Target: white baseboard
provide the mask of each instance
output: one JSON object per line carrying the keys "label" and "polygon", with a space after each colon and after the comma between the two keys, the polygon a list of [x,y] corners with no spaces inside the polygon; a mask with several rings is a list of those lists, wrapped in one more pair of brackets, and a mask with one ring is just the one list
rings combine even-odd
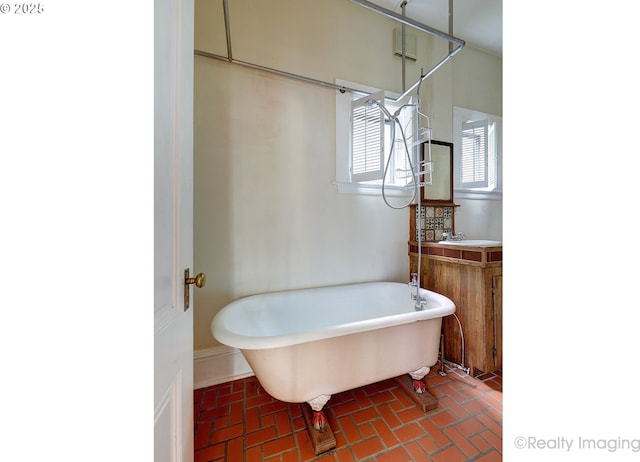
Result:
{"label": "white baseboard", "polygon": [[194,351],[194,389],[202,388],[230,381],[255,375],[239,350],[222,345]]}

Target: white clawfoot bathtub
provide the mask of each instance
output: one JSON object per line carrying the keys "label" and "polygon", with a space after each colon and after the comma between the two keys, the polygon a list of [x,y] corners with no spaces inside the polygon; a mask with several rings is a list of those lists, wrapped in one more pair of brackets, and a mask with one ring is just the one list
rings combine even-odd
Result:
{"label": "white clawfoot bathtub", "polygon": [[366,283],[269,293],[251,296],[234,301],[219,311],[211,323],[211,333],[220,343],[240,349],[261,384],[270,395],[282,401],[294,403],[308,402],[315,411],[320,411],[332,394],[408,373],[421,379],[438,360],[442,317],[452,314],[456,310],[453,302],[443,295],[421,289],[428,299],[423,311],[417,311],[410,294],[416,290],[402,283],[388,282]]}

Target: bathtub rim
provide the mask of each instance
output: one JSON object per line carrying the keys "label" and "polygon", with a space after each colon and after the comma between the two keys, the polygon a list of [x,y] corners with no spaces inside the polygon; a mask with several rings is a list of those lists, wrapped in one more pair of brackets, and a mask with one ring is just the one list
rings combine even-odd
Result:
{"label": "bathtub rim", "polygon": [[279,291],[252,295],[234,300],[218,311],[212,320],[210,328],[213,337],[222,344],[242,350],[280,348],[307,342],[342,336],[414,322],[424,321],[435,318],[442,318],[455,312],[455,305],[449,298],[441,294],[425,289],[429,298],[437,303],[437,307],[421,311],[415,311],[353,322],[311,330],[272,336],[252,336],[236,333],[226,328],[225,323],[235,305],[253,298],[271,294],[278,294],[329,289],[333,287],[361,287],[369,285],[390,285],[406,287],[406,284],[396,282],[378,281],[299,289]]}

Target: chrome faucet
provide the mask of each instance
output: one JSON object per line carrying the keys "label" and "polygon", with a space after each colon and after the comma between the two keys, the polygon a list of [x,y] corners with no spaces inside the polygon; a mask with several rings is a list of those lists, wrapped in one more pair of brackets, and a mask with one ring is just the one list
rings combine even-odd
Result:
{"label": "chrome faucet", "polygon": [[411,293],[411,299],[416,301],[415,306],[416,311],[422,311],[427,303],[426,297],[421,296],[420,291],[418,280],[418,273],[411,273],[412,281],[407,285],[411,288],[415,287],[415,293]]}
{"label": "chrome faucet", "polygon": [[465,235],[462,233],[453,234],[448,232],[443,232],[442,236],[444,240],[461,240],[465,239]]}

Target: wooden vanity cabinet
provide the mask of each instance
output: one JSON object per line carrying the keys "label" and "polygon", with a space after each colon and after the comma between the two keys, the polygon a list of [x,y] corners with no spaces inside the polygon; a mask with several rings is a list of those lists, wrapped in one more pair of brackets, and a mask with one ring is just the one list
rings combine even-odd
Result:
{"label": "wooden vanity cabinet", "polygon": [[[470,372],[474,377],[483,372],[488,372],[502,368],[502,247],[471,247],[422,242],[421,286],[449,297],[455,303],[457,316],[461,324],[464,337],[464,366],[471,368]],[[442,330],[444,337],[444,358],[462,366],[462,338],[458,322],[451,314],[443,319]],[[409,242],[410,272],[416,272],[418,259],[417,242]]]}

